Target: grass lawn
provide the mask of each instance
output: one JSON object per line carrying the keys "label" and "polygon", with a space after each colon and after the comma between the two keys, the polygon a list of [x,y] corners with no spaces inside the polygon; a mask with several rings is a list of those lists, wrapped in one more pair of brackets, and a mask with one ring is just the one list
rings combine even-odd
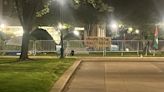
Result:
{"label": "grass lawn", "polygon": [[17,60],[15,59],[0,59],[0,92],[49,92],[50,89],[53,85],[54,81],[56,81],[63,73],[68,67],[72,65],[75,60],[76,59],[61,59],[63,60],[57,59],[48,59],[36,60],[25,62],[17,62]]}

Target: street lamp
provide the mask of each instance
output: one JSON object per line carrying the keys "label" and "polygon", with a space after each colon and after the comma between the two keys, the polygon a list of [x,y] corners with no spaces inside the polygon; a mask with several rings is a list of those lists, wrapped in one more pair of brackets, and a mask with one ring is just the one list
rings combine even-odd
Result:
{"label": "street lamp", "polygon": [[139,34],[140,32],[137,28],[135,31],[136,34]]}
{"label": "street lamp", "polygon": [[133,30],[133,28],[131,27],[128,28],[128,33],[131,33]]}
{"label": "street lamp", "polygon": [[113,29],[117,29],[117,27],[118,29],[117,24],[113,23],[115,24],[111,24],[111,28]]}
{"label": "street lamp", "polygon": [[3,29],[5,28],[5,24],[0,24],[0,28]]}
{"label": "street lamp", "polygon": [[64,1],[62,0],[55,0],[58,2],[60,10],[59,12],[60,16],[60,22],[58,26],[61,33],[60,40],[61,38],[61,44],[60,55],[61,53],[60,58],[64,58],[64,46],[63,35],[63,31],[62,33],[63,29],[63,13],[62,15],[63,11],[62,8],[64,5]]}
{"label": "street lamp", "polygon": [[61,30],[62,30],[63,26],[60,22],[58,25],[58,29]]}
{"label": "street lamp", "polygon": [[110,25],[111,29],[113,30],[117,30],[118,28],[118,24],[116,22],[112,22]]}
{"label": "street lamp", "polygon": [[79,31],[75,30],[73,31],[74,35],[79,36],[80,35]]}
{"label": "street lamp", "polygon": [[58,25],[58,28],[61,34],[60,35],[60,43],[61,47],[60,52],[60,58],[64,58],[64,48],[63,44],[64,44],[63,38],[63,34],[62,29],[63,31],[63,26],[60,22]]}
{"label": "street lamp", "polygon": [[0,24],[3,19],[3,0],[0,0]]}
{"label": "street lamp", "polygon": [[117,37],[118,35],[118,29],[119,27],[116,21],[112,21],[110,24],[110,28],[113,35],[114,32],[114,35],[112,36]]}

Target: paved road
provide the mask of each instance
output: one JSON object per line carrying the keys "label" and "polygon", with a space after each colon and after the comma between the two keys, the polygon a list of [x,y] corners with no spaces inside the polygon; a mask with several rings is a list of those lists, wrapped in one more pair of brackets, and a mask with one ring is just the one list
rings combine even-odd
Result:
{"label": "paved road", "polygon": [[71,80],[64,92],[164,92],[164,62],[83,62]]}

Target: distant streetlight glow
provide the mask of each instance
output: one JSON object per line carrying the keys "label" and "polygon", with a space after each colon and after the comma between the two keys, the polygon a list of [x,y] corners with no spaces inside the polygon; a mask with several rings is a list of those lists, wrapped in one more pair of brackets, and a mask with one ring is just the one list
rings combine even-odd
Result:
{"label": "distant streetlight glow", "polygon": [[120,23],[118,27],[120,28],[123,27],[122,23],[121,25]]}
{"label": "distant streetlight glow", "polygon": [[81,35],[80,34],[79,31],[75,31],[77,30],[73,31],[73,33],[77,36]]}
{"label": "distant streetlight glow", "polygon": [[138,33],[140,32],[137,28],[135,32],[136,34],[140,34]]}
{"label": "distant streetlight glow", "polygon": [[133,31],[133,28],[131,27],[128,28],[129,31]]}
{"label": "distant streetlight glow", "polygon": [[133,30],[133,28],[131,27],[128,28],[128,33],[131,33]]}
{"label": "distant streetlight glow", "polygon": [[3,29],[5,28],[5,24],[0,24],[0,28]]}
{"label": "distant streetlight glow", "polygon": [[83,27],[75,27],[76,32],[77,31],[82,31],[86,29]]}
{"label": "distant streetlight glow", "polygon": [[58,29],[60,30],[65,29],[68,27],[66,25],[62,25],[60,22],[58,25]]}
{"label": "distant streetlight glow", "polygon": [[58,26],[59,30],[63,29],[63,27],[61,23],[59,23]]}
{"label": "distant streetlight glow", "polygon": [[126,48],[125,51],[129,52],[129,48]]}
{"label": "distant streetlight glow", "polygon": [[113,22],[113,24],[112,22],[110,26],[111,28],[112,29],[117,30],[118,28],[118,27],[117,23]]}

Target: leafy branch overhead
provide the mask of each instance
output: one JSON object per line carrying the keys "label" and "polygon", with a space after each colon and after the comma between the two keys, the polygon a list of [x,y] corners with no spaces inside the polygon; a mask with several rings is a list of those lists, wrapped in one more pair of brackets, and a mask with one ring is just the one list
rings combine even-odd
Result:
{"label": "leafy branch overhead", "polygon": [[37,12],[36,13],[36,17],[41,17],[46,14],[48,14],[50,10],[48,5],[44,5],[44,8],[41,10]]}
{"label": "leafy branch overhead", "polygon": [[51,4],[53,0],[49,0],[46,4],[43,5],[43,8],[36,12],[36,17],[41,17],[49,13],[50,11],[49,7]]}
{"label": "leafy branch overhead", "polygon": [[91,7],[93,7],[99,11],[100,12],[111,12],[115,9],[102,1],[104,0],[73,0],[75,5],[75,8],[77,8],[81,6],[83,4],[89,4],[93,6]]}
{"label": "leafy branch overhead", "polygon": [[[68,0],[73,3],[73,7],[76,9],[78,9],[81,5],[85,5],[89,4],[94,8],[100,12],[111,12],[115,9],[102,1],[104,0]],[[46,0],[47,3],[42,6],[44,7],[40,10],[36,12],[36,17],[41,17],[49,13],[50,11],[49,7],[52,3],[54,0],[50,0],[47,2]]]}

